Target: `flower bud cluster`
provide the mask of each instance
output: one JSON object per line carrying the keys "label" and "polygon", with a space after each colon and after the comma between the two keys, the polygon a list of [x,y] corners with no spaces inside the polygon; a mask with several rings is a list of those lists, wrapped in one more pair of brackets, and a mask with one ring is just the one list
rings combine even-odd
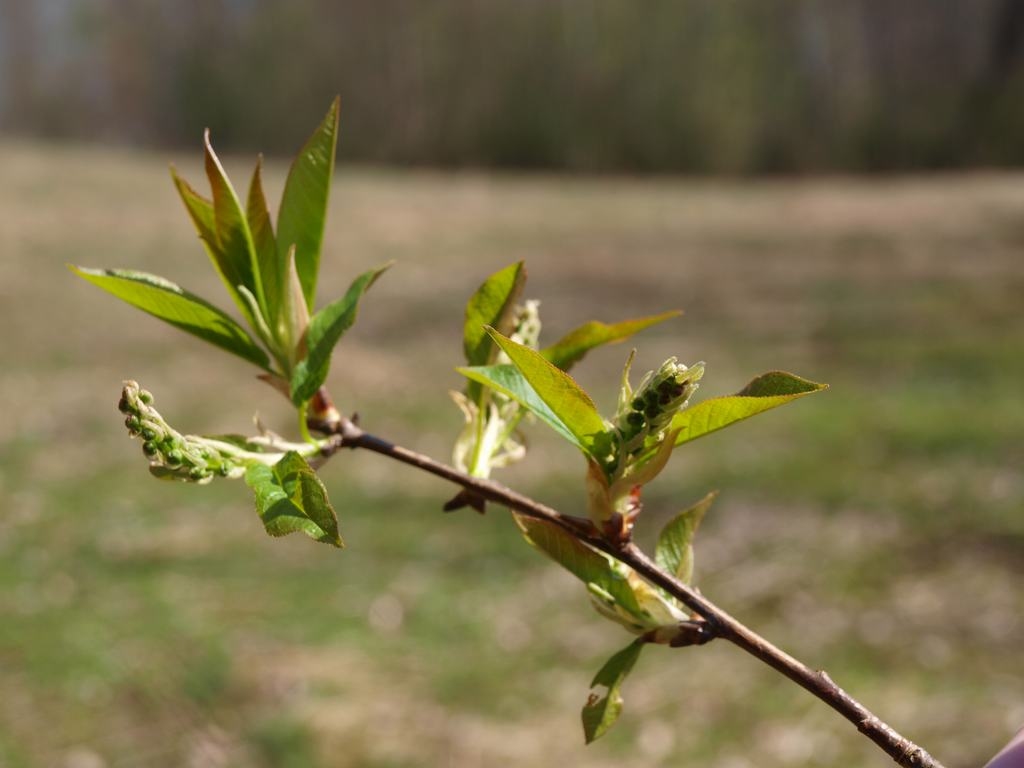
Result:
{"label": "flower bud cluster", "polygon": [[539,345],[539,338],[542,326],[539,314],[539,300],[527,300],[524,304],[516,307],[514,329],[510,337],[513,340],[531,349],[537,349]]}
{"label": "flower bud cluster", "polygon": [[[526,446],[516,430],[525,412],[516,401],[499,392],[491,390],[482,410],[462,393],[452,391],[451,395],[465,417],[465,427],[456,442],[453,452],[453,463],[456,468],[473,476],[487,478],[492,468],[501,468],[520,460],[525,456]],[[538,300],[528,300],[514,308],[512,329],[508,338],[531,349],[538,349],[541,324]],[[511,364],[510,358],[500,349],[495,359],[495,364]]]}
{"label": "flower bud cluster", "polygon": [[614,426],[621,438],[622,452],[625,456],[633,455],[661,441],[675,414],[686,405],[690,397],[698,387],[698,383],[704,372],[704,363],[697,363],[689,368],[671,357],[662,364],[658,370],[648,372],[632,395],[624,397],[614,421]]}
{"label": "flower bud cluster", "polygon": [[133,381],[126,381],[118,407],[126,416],[125,424],[131,436],[141,438],[143,452],[149,460],[151,472],[157,475],[202,484],[208,483],[215,477],[239,477],[243,475],[248,462],[243,460],[242,452],[234,451],[230,444],[189,435],[184,436],[171,428],[157,410],[152,407],[153,395]]}
{"label": "flower bud cluster", "polygon": [[[536,351],[539,347],[539,338],[542,326],[539,314],[539,300],[528,300],[514,308],[512,328],[508,335],[511,340]],[[496,360],[496,364],[508,364],[512,362],[505,353],[499,350]]]}

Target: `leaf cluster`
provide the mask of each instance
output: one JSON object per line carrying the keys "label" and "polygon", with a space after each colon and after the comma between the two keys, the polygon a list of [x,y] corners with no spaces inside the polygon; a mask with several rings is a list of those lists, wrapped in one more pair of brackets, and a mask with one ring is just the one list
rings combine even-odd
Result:
{"label": "leaf cluster", "polygon": [[[359,274],[343,296],[317,309],[316,290],[337,141],[339,108],[337,99],[292,163],[274,223],[263,191],[260,161],[255,166],[243,206],[206,134],[203,150],[210,197],[201,195],[172,169],[172,178],[203,247],[244,322],[163,277],[131,270],[70,267],[77,275],[138,308],[259,367],[261,377],[285,395],[297,411],[302,443],[288,443],[264,430],[255,438],[199,437],[177,433],[151,405],[152,395],[127,381],[121,403],[130,434],[141,438],[154,475],[202,483],[215,477],[245,477],[266,531],[276,537],[299,531],[320,542],[343,546],[337,516],[320,479],[309,462],[330,449],[329,437],[313,438],[309,426],[327,431],[329,401],[324,386],[337,343],[354,324],[362,298],[388,265]],[[674,311],[611,323],[588,321],[542,347],[539,301],[522,299],[527,273],[521,261],[491,274],[470,297],[465,309],[463,340],[465,390],[452,394],[466,421],[453,450],[453,464],[469,477],[483,478],[527,453],[520,429],[524,419],[540,421],[582,452],[586,467],[582,494],[593,530],[612,551],[629,543],[633,526],[642,511],[642,489],[665,469],[676,448],[750,417],[824,389],[824,385],[779,370],[763,374],[735,394],[689,403],[704,374],[704,363],[686,366],[671,357],[633,388],[630,379],[632,352],[624,367],[616,410],[606,417],[569,371],[596,347],[621,341],[680,314]],[[693,618],[676,598],[646,581],[629,567],[550,522],[517,514],[515,518],[526,540],[582,581],[596,610],[636,636],[630,644],[610,658],[594,678],[582,718],[587,741],[597,739],[613,725],[622,710],[621,686],[647,644],[684,645]],[[694,577],[694,538],[715,492],[679,512],[660,532],[654,557],[659,567],[688,586]],[[464,489],[445,509],[468,505],[484,511],[484,501]]]}

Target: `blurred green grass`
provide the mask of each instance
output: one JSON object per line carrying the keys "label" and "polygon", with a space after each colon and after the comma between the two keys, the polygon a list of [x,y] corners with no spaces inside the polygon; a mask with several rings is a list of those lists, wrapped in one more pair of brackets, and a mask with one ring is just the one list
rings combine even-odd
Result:
{"label": "blurred green grass", "polygon": [[[271,540],[263,534],[244,486],[223,482],[201,489],[155,482],[121,428],[115,406],[121,379],[133,377],[155,392],[158,407],[184,431],[245,431],[255,410],[273,429],[292,429],[285,403],[239,364],[95,291],[63,270],[65,262],[156,271],[227,307],[161,165],[153,156],[28,144],[0,145],[0,320],[6,330],[0,374],[0,491],[0,766],[234,766],[719,765],[723,766],[884,765],[888,760],[822,705],[725,644],[684,651],[651,648],[626,686],[626,715],[608,739],[584,749],[577,717],[592,673],[629,638],[593,614],[579,585],[523,545],[504,513],[441,515],[450,487],[369,455],[340,455],[323,471],[350,547],[341,553],[300,538]],[[591,316],[610,321],[679,306],[687,315],[638,339],[640,371],[672,354],[709,363],[700,397],[733,391],[762,370],[784,368],[833,385],[830,391],[688,446],[650,490],[639,536],[648,542],[671,512],[715,486],[723,491],[700,536],[697,577],[707,595],[840,683],[951,766],[980,765],[1024,718],[1021,666],[1024,553],[1024,314],[1024,178],[1007,175],[753,183],[432,174],[365,169],[340,173],[332,200],[321,298],[339,295],[353,274],[393,257],[400,263],[376,288],[331,371],[335,397],[378,433],[445,459],[461,419],[445,392],[457,387],[462,304],[487,273],[515,259],[527,259],[531,295],[541,299],[548,340]],[[500,478],[560,508],[579,512],[580,458],[535,427],[528,461]],[[609,408],[625,347],[596,352],[578,369],[581,381]],[[174,159],[190,179],[201,180],[197,156]],[[271,163],[268,186],[279,192],[284,166]],[[232,158],[228,169],[243,179],[248,163]]]}

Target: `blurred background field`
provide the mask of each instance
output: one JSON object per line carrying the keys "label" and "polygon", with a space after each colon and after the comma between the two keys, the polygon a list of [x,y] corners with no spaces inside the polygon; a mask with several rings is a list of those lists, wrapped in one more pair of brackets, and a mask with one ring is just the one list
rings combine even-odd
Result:
{"label": "blurred background field", "polygon": [[[513,11],[493,3],[383,4],[379,13],[320,3],[34,3],[0,0],[0,350],[0,754],[2,768],[153,766],[723,766],[887,766],[889,760],[816,700],[723,642],[688,650],[651,649],[625,686],[626,712],[608,738],[584,748],[578,716],[594,671],[629,638],[593,613],[579,584],[524,544],[504,512],[441,514],[449,486],[370,455],[338,455],[323,472],[349,546],[340,552],[300,538],[268,539],[240,482],[188,488],[151,479],[115,408],[122,378],[138,378],[170,421],[186,432],[246,432],[256,411],[273,429],[292,434],[287,404],[249,369],[74,279],[64,263],[152,270],[228,308],[167,176],[168,159],[200,187],[199,131],[208,123],[237,183],[248,176],[256,148],[268,149],[268,195],[276,201],[292,153],[338,91],[343,95],[342,163],[331,200],[320,301],[339,296],[356,273],[392,258],[399,262],[374,288],[331,373],[332,391],[369,429],[444,460],[462,421],[446,390],[458,388],[463,302],[490,271],[525,258],[549,342],[586,319],[618,320],[679,306],[686,315],[637,338],[639,371],[674,355],[709,366],[697,399],[734,391],[759,372],[780,367],[832,385],[829,391],[690,444],[650,489],[639,536],[648,542],[670,514],[715,487],[722,491],[698,538],[698,583],[712,599],[836,681],[950,766],[980,766],[1024,720],[1024,397],[1024,177],[1020,174],[1018,6],[1012,3],[777,3],[777,17],[748,3],[659,3],[645,20],[622,4],[522,3]],[[581,458],[535,426],[528,459],[499,478],[563,510],[580,512]],[[627,345],[592,352],[577,377],[610,410]],[[258,33],[288,38],[259,69]],[[823,56],[794,67],[795,38]],[[840,176],[835,171],[895,169],[902,175]],[[817,99],[800,72],[825,77]]]}

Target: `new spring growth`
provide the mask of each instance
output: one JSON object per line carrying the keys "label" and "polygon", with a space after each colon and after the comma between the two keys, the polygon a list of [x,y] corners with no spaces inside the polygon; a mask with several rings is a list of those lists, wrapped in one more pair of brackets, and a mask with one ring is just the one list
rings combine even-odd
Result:
{"label": "new spring growth", "polygon": [[613,424],[620,441],[619,467],[623,472],[638,455],[642,454],[662,441],[674,415],[686,405],[690,397],[697,389],[704,370],[704,362],[695,363],[691,368],[678,362],[676,357],[670,357],[655,371],[650,371],[644,376],[636,390],[632,392],[628,379],[628,363],[620,395],[619,405]]}
{"label": "new spring growth", "polygon": [[[150,462],[150,470],[155,476],[200,484],[208,483],[215,477],[240,478],[251,464],[275,465],[290,450],[309,457],[319,452],[319,445],[286,443],[273,436],[237,439],[242,445],[220,439],[182,434],[173,429],[153,406],[153,395],[133,381],[125,381],[118,409],[125,415],[125,424],[131,436],[141,438],[143,452]],[[264,448],[273,449],[264,453]]]}
{"label": "new spring growth", "polygon": [[691,367],[679,363],[675,357],[668,358],[656,371],[649,371],[634,392],[629,381],[632,354],[625,366],[616,415],[610,426],[613,442],[612,449],[603,466],[592,460],[589,465],[586,484],[589,516],[610,536],[627,537],[640,510],[640,491],[642,486],[655,478],[664,467],[674,446],[676,432],[671,429],[672,418],[686,406],[704,372],[704,363],[697,363]]}
{"label": "new spring growth", "polygon": [[[488,478],[492,468],[502,468],[525,457],[526,449],[516,430],[524,414],[517,402],[499,392],[491,390],[485,403],[483,418],[478,404],[469,400],[463,393],[452,392],[452,397],[464,415],[466,424],[453,449],[453,465],[460,470],[475,477]],[[528,300],[514,309],[511,339],[532,349],[538,349],[541,326],[538,300]],[[509,358],[499,349],[495,364],[511,364]]]}

